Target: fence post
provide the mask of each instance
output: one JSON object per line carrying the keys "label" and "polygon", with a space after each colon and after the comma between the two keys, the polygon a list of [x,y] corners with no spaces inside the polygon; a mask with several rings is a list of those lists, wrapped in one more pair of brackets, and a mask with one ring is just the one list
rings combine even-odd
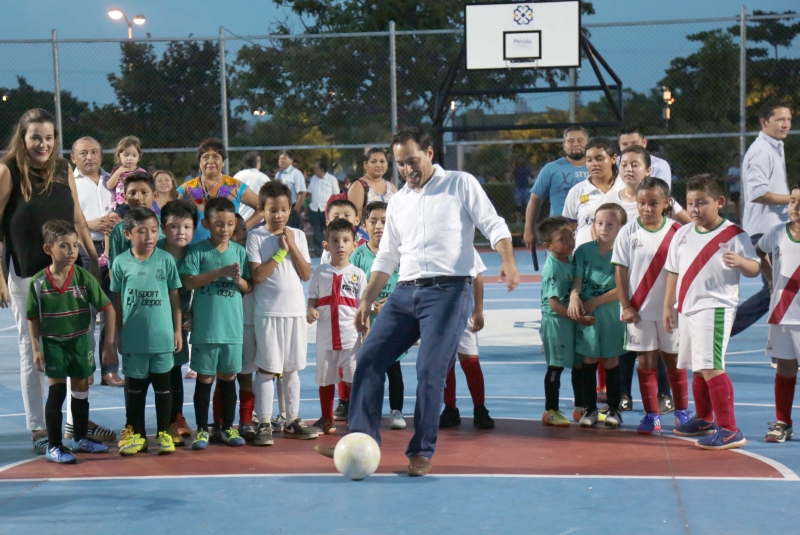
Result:
{"label": "fence post", "polygon": [[740,86],[739,91],[739,132],[740,130],[739,145],[740,167],[741,168],[746,150],[746,139],[745,135],[746,129],[746,64],[747,59],[746,40],[746,6],[742,5],[740,9],[740,77],[739,82]]}
{"label": "fence post", "polygon": [[63,150],[63,135],[61,106],[60,89],[60,78],[58,52],[57,31],[53,28],[52,33],[53,67],[54,65],[54,99],[56,124],[58,131],[58,154],[60,155]]}
{"label": "fence post", "polygon": [[[220,27],[219,34],[220,71],[221,99],[222,140],[227,153],[229,144],[228,131],[227,85],[226,65],[225,44],[225,32],[224,27]],[[224,173],[229,174],[229,165],[230,155],[225,159],[224,169]]]}
{"label": "fence post", "polygon": [[[570,91],[569,96],[569,123],[575,123],[576,119],[577,95],[574,91]],[[569,86],[574,88],[577,84],[577,72],[575,67],[569,69]]]}
{"label": "fence post", "polygon": [[[397,74],[395,22],[391,20],[389,24],[390,54],[390,66],[391,106],[391,127],[392,135],[397,134],[398,126],[397,101]],[[393,183],[399,187],[399,179],[396,165],[392,165]]]}

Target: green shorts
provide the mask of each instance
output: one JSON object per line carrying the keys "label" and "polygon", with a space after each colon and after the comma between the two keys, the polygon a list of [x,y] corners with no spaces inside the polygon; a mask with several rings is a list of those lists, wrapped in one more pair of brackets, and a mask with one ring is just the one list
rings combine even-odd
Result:
{"label": "green shorts", "polygon": [[625,353],[624,344],[626,333],[626,325],[620,318],[619,302],[616,301],[599,306],[591,315],[597,319],[593,326],[583,326],[578,324],[576,328],[575,345],[575,354],[591,358],[600,359],[617,357]]}
{"label": "green shorts", "polygon": [[93,349],[90,336],[86,334],[73,339],[61,341],[52,340],[47,338],[42,338],[42,350],[45,361],[45,373],[48,378],[71,378],[82,379],[90,377],[96,369]]}
{"label": "green shorts", "polygon": [[548,366],[553,366],[567,368],[573,367],[575,359],[575,322],[569,319],[557,316],[544,315],[541,320],[540,333],[543,342],[546,361]]}
{"label": "green shorts", "polygon": [[189,356],[189,331],[183,330],[182,333],[182,348],[180,352],[177,352],[173,354],[174,360],[173,367],[178,366],[182,366],[188,363],[190,359]]}
{"label": "green shorts", "polygon": [[190,365],[191,369],[199,374],[205,375],[214,376],[218,373],[227,374],[237,374],[241,372],[243,363],[242,356],[242,343],[236,344],[193,344],[191,354],[191,361]]}
{"label": "green shorts", "polygon": [[122,370],[124,375],[139,379],[146,379],[152,374],[168,373],[173,367],[174,358],[172,353],[125,353],[122,358]]}

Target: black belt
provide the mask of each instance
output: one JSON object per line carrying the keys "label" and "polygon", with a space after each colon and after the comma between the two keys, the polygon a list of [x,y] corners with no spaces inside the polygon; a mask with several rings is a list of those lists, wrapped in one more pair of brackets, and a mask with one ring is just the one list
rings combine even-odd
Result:
{"label": "black belt", "polygon": [[439,277],[420,278],[415,280],[399,282],[402,285],[414,285],[419,287],[423,287],[452,282],[471,282],[473,277],[467,276],[437,276]]}

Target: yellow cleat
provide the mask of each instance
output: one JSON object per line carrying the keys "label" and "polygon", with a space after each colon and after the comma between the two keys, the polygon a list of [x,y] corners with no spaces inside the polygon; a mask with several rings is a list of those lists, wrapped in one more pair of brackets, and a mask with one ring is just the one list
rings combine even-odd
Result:
{"label": "yellow cleat", "polygon": [[185,443],[183,436],[180,433],[178,428],[176,424],[171,424],[168,429],[167,433],[169,434],[172,439],[174,446],[183,446]]}
{"label": "yellow cleat", "polygon": [[118,443],[118,448],[122,448],[135,433],[131,425],[127,425],[125,428],[120,431],[120,439]]}
{"label": "yellow cleat", "polygon": [[156,439],[156,444],[158,448],[158,455],[173,453],[175,450],[175,446],[173,440],[173,438],[168,432],[160,431]]}
{"label": "yellow cleat", "polygon": [[120,447],[119,451],[120,455],[127,456],[131,456],[137,453],[147,451],[147,439],[142,437],[138,434],[133,434],[124,445]]}
{"label": "yellow cleat", "polygon": [[547,410],[549,411],[545,411],[542,417],[542,423],[547,426],[560,427],[568,427],[571,425],[570,422],[564,415],[561,411]]}

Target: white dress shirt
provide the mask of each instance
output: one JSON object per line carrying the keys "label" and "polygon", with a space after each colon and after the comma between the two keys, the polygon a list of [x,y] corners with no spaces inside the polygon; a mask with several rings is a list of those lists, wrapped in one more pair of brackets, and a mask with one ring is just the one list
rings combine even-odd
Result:
{"label": "white dress shirt", "polygon": [[788,205],[771,205],[758,203],[752,201],[768,192],[784,195],[789,195],[783,142],[775,139],[761,132],[748,149],[745,155],[741,171],[742,183],[742,197],[744,209],[743,218],[743,228],[751,236],[758,234],[764,234],[777,225],[788,221]]}
{"label": "white dress shirt", "polygon": [[307,191],[305,182],[305,178],[302,172],[291,165],[284,170],[279,170],[274,179],[280,181],[286,185],[290,189],[292,197],[291,202],[296,203],[299,193]]}
{"label": "white dress shirt", "polygon": [[[239,180],[247,185],[257,195],[264,184],[270,181],[269,176],[255,168],[251,168],[242,170],[235,174],[233,178]],[[241,202],[239,209],[239,213],[246,221],[255,213],[254,209]]]}
{"label": "white dress shirt", "polygon": [[[114,201],[114,193],[106,188],[105,184],[110,176],[107,172],[101,169],[99,182],[95,183],[92,179],[84,175],[75,167],[73,172],[75,180],[78,198],[81,210],[87,222],[93,220],[100,218],[111,212],[111,206]],[[101,232],[91,231],[91,236],[93,241],[100,241],[104,239],[104,234]]]}
{"label": "white dress shirt", "polygon": [[325,173],[322,178],[317,177],[316,174],[312,175],[309,185],[308,190],[311,195],[311,199],[309,207],[311,211],[321,212],[325,211],[326,203],[330,197],[340,192],[338,180],[331,173]]}
{"label": "white dress shirt", "polygon": [[436,164],[433,175],[420,190],[412,189],[407,185],[394,195],[387,209],[385,229],[372,270],[392,274],[399,263],[399,282],[439,276],[475,276],[477,272],[475,266],[473,243],[476,226],[487,237],[494,249],[500,240],[512,237],[504,219],[499,216],[475,177],[467,173],[455,171],[446,171]]}
{"label": "white dress shirt", "polygon": [[651,169],[650,176],[656,178],[663,180],[671,187],[672,177],[671,169],[669,163],[664,159],[651,155]]}

